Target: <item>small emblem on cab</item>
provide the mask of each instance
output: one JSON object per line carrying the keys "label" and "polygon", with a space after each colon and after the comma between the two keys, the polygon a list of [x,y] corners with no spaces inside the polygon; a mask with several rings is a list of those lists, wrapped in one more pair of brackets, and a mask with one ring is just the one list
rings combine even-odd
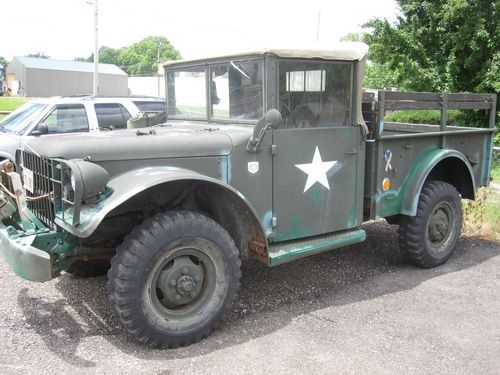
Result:
{"label": "small emblem on cab", "polygon": [[249,173],[254,174],[258,172],[259,170],[259,162],[255,161],[251,161],[253,162],[248,162],[248,172],[251,172]]}

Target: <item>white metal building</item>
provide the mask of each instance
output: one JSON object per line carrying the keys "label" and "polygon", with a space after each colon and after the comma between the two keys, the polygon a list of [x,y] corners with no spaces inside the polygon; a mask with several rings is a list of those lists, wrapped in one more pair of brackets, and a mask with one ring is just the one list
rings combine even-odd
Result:
{"label": "white metal building", "polygon": [[[15,57],[7,67],[7,84],[11,95],[21,95],[33,97],[67,96],[72,95],[87,95],[93,93],[93,81],[94,63],[58,60],[29,57]],[[99,95],[114,96],[128,95],[128,75],[114,64],[99,64]]]}

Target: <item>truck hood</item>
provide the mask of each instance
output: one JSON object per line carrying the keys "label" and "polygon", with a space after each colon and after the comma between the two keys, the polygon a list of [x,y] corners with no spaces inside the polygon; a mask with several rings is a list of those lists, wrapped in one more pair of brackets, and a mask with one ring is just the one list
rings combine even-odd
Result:
{"label": "truck hood", "polygon": [[252,126],[212,125],[207,123],[175,122],[147,128],[93,132],[83,134],[49,135],[31,139],[23,144],[23,149],[48,157],[60,157],[66,159],[82,158],[89,157],[93,162],[119,160],[169,158],[184,157],[219,156],[230,155],[234,146],[247,142],[252,132]]}

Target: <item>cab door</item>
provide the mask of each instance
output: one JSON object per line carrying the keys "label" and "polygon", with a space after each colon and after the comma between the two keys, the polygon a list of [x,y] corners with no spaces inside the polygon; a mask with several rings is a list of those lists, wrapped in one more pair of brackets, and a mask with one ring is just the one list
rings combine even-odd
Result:
{"label": "cab door", "polygon": [[283,126],[273,132],[273,213],[274,241],[283,241],[333,232],[357,226],[356,192],[359,128],[353,124],[353,62],[319,62],[281,61],[279,65],[279,107],[284,118]]}

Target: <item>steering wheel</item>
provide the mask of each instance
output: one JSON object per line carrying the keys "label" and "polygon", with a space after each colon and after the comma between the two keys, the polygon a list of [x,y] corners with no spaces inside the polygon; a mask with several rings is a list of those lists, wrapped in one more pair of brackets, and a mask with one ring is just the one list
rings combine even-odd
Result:
{"label": "steering wheel", "polygon": [[311,128],[316,126],[317,124],[317,120],[313,113],[312,112],[307,106],[308,105],[302,105],[294,109],[293,113],[293,117],[295,118],[297,128]]}
{"label": "steering wheel", "polygon": [[[280,112],[284,120],[284,128],[297,128],[297,122],[291,110],[284,102],[280,101],[279,102],[279,106],[280,104],[281,108]],[[289,117],[291,121],[292,122],[291,127],[288,121],[287,121]]]}
{"label": "steering wheel", "polygon": [[[283,101],[278,101],[282,108],[280,112],[285,120],[286,128],[311,128],[317,126],[317,119],[311,111],[306,105],[301,105],[292,111]],[[286,120],[288,116],[291,119],[292,125],[291,127]]]}

